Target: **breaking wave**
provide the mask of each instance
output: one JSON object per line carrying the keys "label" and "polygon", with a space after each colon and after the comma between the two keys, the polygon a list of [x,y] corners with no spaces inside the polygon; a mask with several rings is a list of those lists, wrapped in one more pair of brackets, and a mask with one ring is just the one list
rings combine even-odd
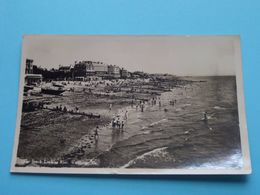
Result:
{"label": "breaking wave", "polygon": [[226,108],[218,106],[215,106],[214,109],[219,110],[225,110]]}
{"label": "breaking wave", "polygon": [[164,119],[157,121],[152,123],[147,126],[143,126],[142,129],[143,130],[149,127],[152,127],[163,122],[165,122],[169,119],[164,118]]}
{"label": "breaking wave", "polygon": [[167,159],[167,158],[169,155],[169,153],[165,150],[169,147],[161,147],[163,148],[158,148],[151,151],[145,153],[141,155],[136,157],[135,159],[131,160],[120,168],[127,168],[132,166],[140,162],[146,162],[146,160],[150,158]]}

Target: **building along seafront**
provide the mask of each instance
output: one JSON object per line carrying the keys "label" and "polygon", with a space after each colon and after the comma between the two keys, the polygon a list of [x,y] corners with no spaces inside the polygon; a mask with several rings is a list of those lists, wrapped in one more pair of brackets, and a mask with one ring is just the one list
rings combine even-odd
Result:
{"label": "building along seafront", "polygon": [[[53,68],[48,70],[49,69],[38,67],[37,65],[33,65],[33,60],[31,59],[26,59],[26,68],[25,73],[28,74],[35,74],[42,75],[42,80],[47,81],[64,80],[89,81],[93,80],[112,79],[117,79],[122,78],[124,79],[132,77],[132,74],[125,69],[120,67],[116,65],[107,64],[103,62],[97,61],[84,60],[82,61],[75,61],[75,65],[59,65],[58,69]],[[36,76],[32,77],[35,78],[39,78]]]}
{"label": "building along seafront", "polygon": [[34,65],[33,64],[33,60],[31,59],[26,59],[25,74],[25,78],[24,76],[25,82],[26,87],[28,85],[37,85],[41,83],[42,81],[42,75],[40,74],[34,74],[33,69]]}

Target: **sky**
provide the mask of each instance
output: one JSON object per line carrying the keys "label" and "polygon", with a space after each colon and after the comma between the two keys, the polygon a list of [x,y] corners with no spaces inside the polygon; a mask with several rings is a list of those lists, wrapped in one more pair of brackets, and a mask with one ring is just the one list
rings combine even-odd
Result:
{"label": "sky", "polygon": [[239,38],[238,36],[111,36],[57,35],[26,35],[23,41],[23,64],[26,58],[33,59],[34,64],[48,69],[57,68],[61,65],[72,65],[77,61],[85,60],[100,61],[109,64],[117,65],[130,71],[143,71],[149,73],[167,73],[180,76],[206,76],[235,75],[236,60],[235,59]]}

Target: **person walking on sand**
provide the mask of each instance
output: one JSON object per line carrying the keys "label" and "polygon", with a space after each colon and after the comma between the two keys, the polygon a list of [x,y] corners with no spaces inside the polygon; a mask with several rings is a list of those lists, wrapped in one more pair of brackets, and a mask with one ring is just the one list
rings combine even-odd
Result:
{"label": "person walking on sand", "polygon": [[95,139],[96,140],[98,140],[99,135],[98,134],[99,126],[97,126],[94,133]]}
{"label": "person walking on sand", "polygon": [[126,110],[124,118],[125,118],[126,121],[128,118],[128,110]]}
{"label": "person walking on sand", "polygon": [[141,112],[145,111],[144,110],[144,106],[143,101],[140,106],[141,108]]}
{"label": "person walking on sand", "polygon": [[112,104],[109,104],[109,109],[111,112],[112,108]]}

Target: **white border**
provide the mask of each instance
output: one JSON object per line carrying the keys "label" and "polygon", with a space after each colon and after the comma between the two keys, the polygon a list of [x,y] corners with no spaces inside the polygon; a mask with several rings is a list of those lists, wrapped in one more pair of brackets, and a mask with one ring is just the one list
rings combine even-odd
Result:
{"label": "white border", "polygon": [[[35,167],[15,167],[17,156],[18,145],[20,130],[22,107],[23,96],[24,76],[26,52],[25,45],[26,47],[26,36],[37,36],[41,37],[48,36],[52,37],[55,36],[59,37],[62,36],[68,37],[75,36],[97,36],[95,35],[28,35],[23,37],[23,41],[21,62],[20,73],[19,96],[16,125],[15,138],[14,142],[12,159],[10,172],[15,173],[41,173],[45,174],[49,173],[54,174],[109,174],[132,175],[241,175],[252,174],[251,165],[249,149],[248,140],[246,120],[245,104],[244,95],[241,57],[240,36],[234,35],[234,41],[236,72],[237,95],[238,101],[238,107],[240,127],[241,145],[242,149],[243,161],[243,167],[240,169],[173,169],[148,169],[116,168],[57,168]],[[114,35],[97,35],[100,36],[116,36]],[[146,35],[137,36],[135,34],[134,37],[141,37]],[[150,37],[159,37],[152,35],[147,35]],[[128,35],[118,35],[121,36],[130,36]],[[202,37],[196,35],[193,37]],[[170,36],[168,35],[161,35],[164,36]],[[228,35],[229,38],[232,35]]]}

